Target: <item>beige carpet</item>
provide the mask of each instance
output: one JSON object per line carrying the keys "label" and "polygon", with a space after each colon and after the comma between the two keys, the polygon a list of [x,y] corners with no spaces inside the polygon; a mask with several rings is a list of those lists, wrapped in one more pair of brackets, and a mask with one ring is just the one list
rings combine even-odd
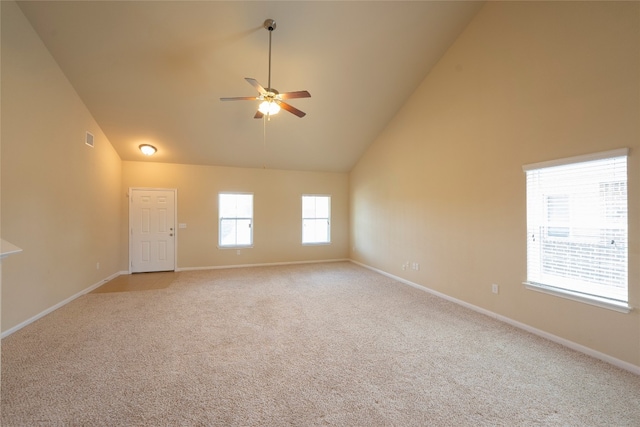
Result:
{"label": "beige carpet", "polygon": [[2,340],[2,426],[534,426],[640,426],[640,377],[493,320],[349,263],[329,263],[291,266],[182,272],[168,287],[137,292],[90,293]]}

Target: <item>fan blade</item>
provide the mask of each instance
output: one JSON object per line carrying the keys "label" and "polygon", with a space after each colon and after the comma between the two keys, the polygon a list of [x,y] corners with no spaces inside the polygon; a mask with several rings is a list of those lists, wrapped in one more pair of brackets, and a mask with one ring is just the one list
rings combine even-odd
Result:
{"label": "fan blade", "polygon": [[255,115],[254,118],[257,119],[261,119],[264,115],[263,113],[258,110]]}
{"label": "fan blade", "polygon": [[262,95],[266,94],[267,92],[255,79],[251,78],[245,78],[246,81],[250,84]]}
{"label": "fan blade", "polygon": [[288,92],[279,94],[279,98],[284,100],[285,99],[303,98],[307,98],[311,97],[310,93],[307,91],[296,91],[294,92]]}
{"label": "fan blade", "polygon": [[224,98],[220,98],[221,101],[226,101],[243,100],[256,100],[259,98],[257,97],[228,97]]}
{"label": "fan blade", "polygon": [[301,118],[305,116],[307,114],[284,102],[277,100],[276,101],[280,107]]}

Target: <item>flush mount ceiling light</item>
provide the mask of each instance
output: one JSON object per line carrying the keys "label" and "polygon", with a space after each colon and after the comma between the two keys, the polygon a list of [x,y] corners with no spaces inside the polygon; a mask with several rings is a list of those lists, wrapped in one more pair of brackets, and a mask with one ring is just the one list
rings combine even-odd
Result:
{"label": "flush mount ceiling light", "polygon": [[149,144],[141,144],[139,147],[140,150],[144,155],[149,156],[150,156],[156,153],[157,149],[153,146]]}
{"label": "flush mount ceiling light", "polygon": [[269,117],[279,112],[281,108],[301,118],[307,114],[282,101],[297,98],[308,98],[311,96],[308,91],[300,91],[280,93],[271,87],[271,43],[272,33],[276,27],[276,22],[272,19],[266,19],[263,24],[264,28],[269,31],[269,58],[268,85],[266,89],[256,80],[252,78],[245,78],[245,80],[255,88],[259,92],[259,96],[255,97],[243,97],[221,98],[221,101],[242,100],[257,100],[261,102],[254,118],[261,118],[265,116]]}

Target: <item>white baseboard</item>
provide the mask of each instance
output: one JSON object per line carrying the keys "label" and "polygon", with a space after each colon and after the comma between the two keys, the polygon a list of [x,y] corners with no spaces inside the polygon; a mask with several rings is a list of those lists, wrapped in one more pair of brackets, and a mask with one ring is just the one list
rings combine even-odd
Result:
{"label": "white baseboard", "polygon": [[533,334],[557,343],[574,350],[590,356],[640,376],[640,366],[635,365],[613,357],[577,343],[535,328],[507,317],[474,305],[410,281],[351,259],[351,262],[407,285],[426,292],[493,318]]}
{"label": "white baseboard", "polygon": [[96,289],[105,283],[123,274],[130,274],[126,271],[121,271],[115,273],[62,301],[27,320],[5,331],[0,335],[0,339],[6,337],[30,324],[76,299],[81,296],[86,294]]}
{"label": "white baseboard", "polygon": [[351,261],[348,259],[329,259],[325,260],[300,261],[288,262],[263,263],[253,264],[243,264],[231,265],[215,266],[195,267],[191,267],[177,268],[176,271],[185,271],[208,270],[223,269],[255,267],[272,266],[288,265],[305,264],[326,263],[333,262],[346,262]]}

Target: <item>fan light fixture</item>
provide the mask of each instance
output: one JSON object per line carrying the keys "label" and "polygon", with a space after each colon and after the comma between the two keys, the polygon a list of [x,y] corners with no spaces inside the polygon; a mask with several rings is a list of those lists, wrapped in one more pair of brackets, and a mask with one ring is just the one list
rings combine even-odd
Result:
{"label": "fan light fixture", "polygon": [[156,153],[157,149],[153,146],[149,144],[143,144],[139,146],[140,151],[145,155],[147,156],[151,156]]}
{"label": "fan light fixture", "polygon": [[244,79],[258,91],[259,96],[232,97],[220,98],[223,101],[248,100],[260,102],[259,106],[254,118],[259,119],[265,117],[269,120],[271,115],[277,114],[281,108],[301,118],[307,114],[302,111],[285,102],[285,100],[300,98],[307,98],[311,97],[308,91],[299,91],[280,93],[271,86],[271,55],[272,33],[276,27],[276,22],[272,19],[268,19],[264,21],[263,26],[269,33],[269,51],[268,84],[265,89],[257,80],[250,78]]}
{"label": "fan light fixture", "polygon": [[262,114],[267,115],[272,115],[276,114],[280,111],[280,107],[277,103],[273,101],[269,101],[265,100],[260,104],[258,109]]}

